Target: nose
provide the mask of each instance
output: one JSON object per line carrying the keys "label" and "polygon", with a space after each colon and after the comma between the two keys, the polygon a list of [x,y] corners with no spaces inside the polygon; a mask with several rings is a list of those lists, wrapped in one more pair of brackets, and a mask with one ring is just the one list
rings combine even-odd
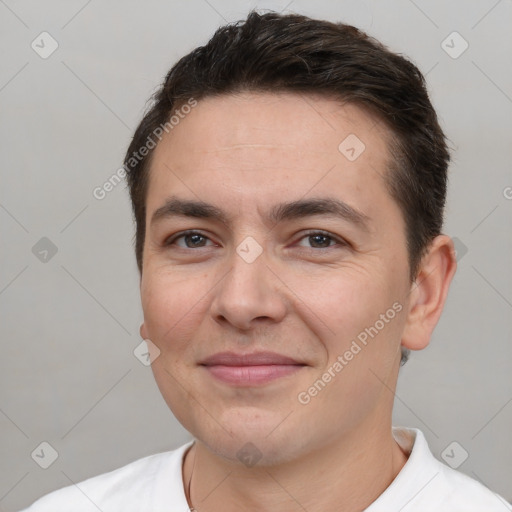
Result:
{"label": "nose", "polygon": [[221,280],[214,291],[214,298],[211,305],[211,312],[214,319],[221,324],[230,325],[239,330],[247,331],[266,323],[270,324],[280,322],[286,314],[287,304],[284,285],[276,276],[277,272],[270,267],[265,251],[254,261],[247,260],[234,251],[230,261],[230,269]]}

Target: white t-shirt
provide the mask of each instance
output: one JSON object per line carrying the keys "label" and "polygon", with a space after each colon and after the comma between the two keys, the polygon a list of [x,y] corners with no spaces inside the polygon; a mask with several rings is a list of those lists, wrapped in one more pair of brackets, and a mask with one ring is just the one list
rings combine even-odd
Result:
{"label": "white t-shirt", "polygon": [[[23,512],[129,512],[189,512],[185,495],[182,477],[183,457],[193,440],[178,449],[145,457],[113,471],[96,476],[53,492],[39,499]],[[380,497],[367,508],[367,512],[509,512],[512,507],[503,499],[473,479],[452,469],[434,458],[421,431],[395,427],[392,434],[405,452],[410,454],[408,460],[396,478]]]}

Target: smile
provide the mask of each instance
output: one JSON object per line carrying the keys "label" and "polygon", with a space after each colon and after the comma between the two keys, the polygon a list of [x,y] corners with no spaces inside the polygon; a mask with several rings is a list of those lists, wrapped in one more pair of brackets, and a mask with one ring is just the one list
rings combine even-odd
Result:
{"label": "smile", "polygon": [[229,384],[241,386],[246,386],[261,385],[292,374],[306,366],[304,363],[297,361],[292,358],[278,354],[267,352],[263,352],[251,354],[236,354],[229,352],[223,352],[210,357],[200,364],[216,379]]}
{"label": "smile", "polygon": [[206,367],[207,371],[217,379],[230,384],[241,385],[248,385],[263,384],[285,376],[290,375],[295,372],[304,367],[304,365],[267,365],[245,366],[233,366],[215,365]]}

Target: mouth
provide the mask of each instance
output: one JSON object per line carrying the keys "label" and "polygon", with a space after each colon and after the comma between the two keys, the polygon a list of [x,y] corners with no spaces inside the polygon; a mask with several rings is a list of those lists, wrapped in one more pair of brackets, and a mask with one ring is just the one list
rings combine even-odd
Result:
{"label": "mouth", "polygon": [[228,384],[240,386],[248,386],[261,385],[292,374],[307,366],[306,364],[289,357],[279,354],[268,352],[262,352],[250,354],[236,354],[232,352],[222,352],[214,355],[201,362],[200,366],[205,368],[209,374],[218,380]]}

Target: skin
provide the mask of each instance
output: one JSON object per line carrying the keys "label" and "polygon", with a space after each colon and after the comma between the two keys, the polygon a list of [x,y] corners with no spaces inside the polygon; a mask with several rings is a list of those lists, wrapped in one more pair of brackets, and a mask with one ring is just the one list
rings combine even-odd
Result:
{"label": "skin", "polygon": [[[147,215],[141,291],[144,320],[140,333],[161,351],[152,366],[157,384],[172,412],[197,441],[186,455],[183,470],[185,490],[191,478],[191,503],[200,511],[270,510],[355,511],[368,507],[389,485],[408,459],[391,436],[391,414],[402,346],[415,350],[425,348],[439,319],[456,266],[454,247],[448,235],[437,236],[423,260],[416,281],[410,283],[404,219],[383,181],[389,159],[387,129],[367,112],[356,106],[310,95],[245,92],[204,99],[159,143],[153,155],[147,198]],[[299,371],[264,385],[239,387],[217,381],[198,362],[222,350],[249,353],[266,350],[293,357],[306,364]],[[367,231],[347,220],[329,215],[316,215],[272,224],[266,215],[276,203],[327,197],[342,200],[369,217]],[[308,389],[349,349],[353,340],[397,302],[404,308],[305,406],[297,400],[298,394]],[[224,211],[230,221],[176,216],[151,223],[152,214],[171,196],[211,203]],[[365,151],[354,161],[349,161],[337,147],[351,133],[365,143]],[[250,235],[263,250],[255,261],[249,264],[235,250]],[[250,441],[261,457],[256,465],[248,468],[236,455]],[[188,229],[198,230],[205,238],[171,238]],[[327,231],[333,238],[310,237],[314,230]]]}

